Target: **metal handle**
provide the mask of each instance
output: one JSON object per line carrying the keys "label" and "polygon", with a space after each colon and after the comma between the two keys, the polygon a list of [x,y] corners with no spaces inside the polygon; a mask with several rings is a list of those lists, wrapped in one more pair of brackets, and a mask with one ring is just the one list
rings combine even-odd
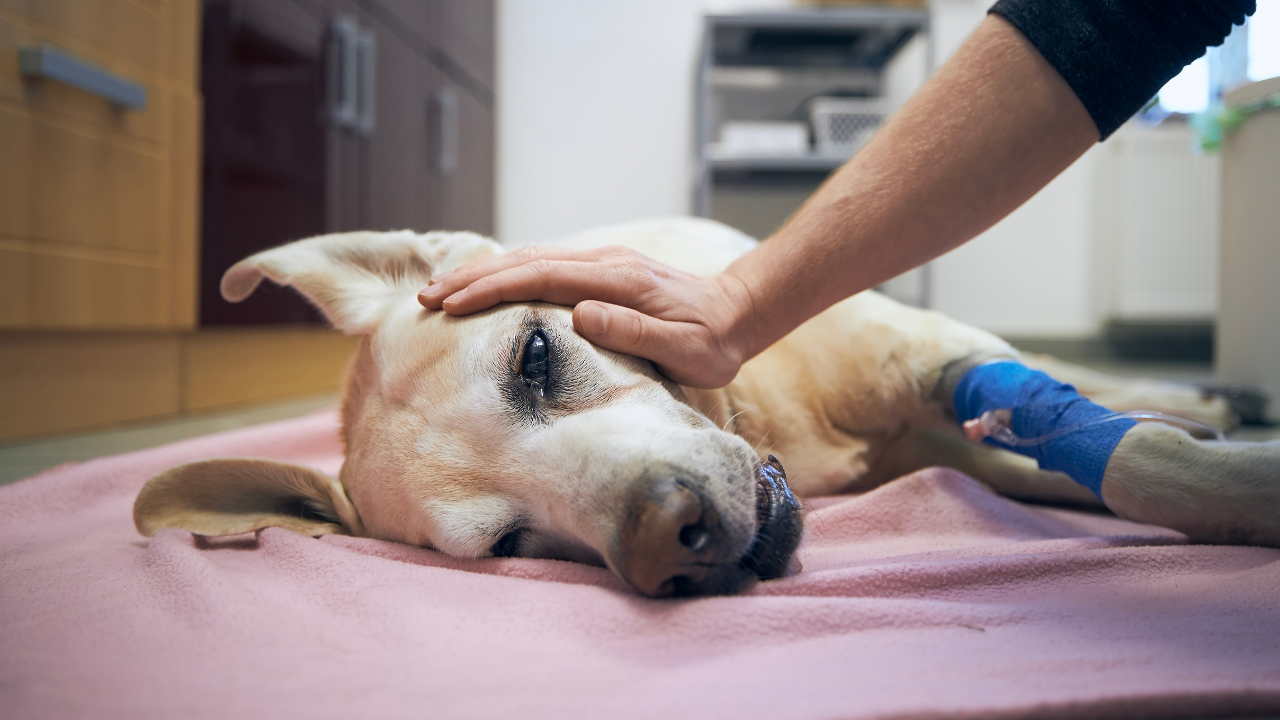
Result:
{"label": "metal handle", "polygon": [[446,176],[450,175],[457,169],[459,156],[459,100],[456,92],[451,88],[444,88],[436,93],[434,97],[435,108],[439,118],[439,149],[435,164],[438,174]]}
{"label": "metal handle", "polygon": [[356,41],[356,54],[360,80],[357,90],[357,98],[358,116],[355,122],[355,130],[361,135],[367,137],[373,133],[375,127],[376,81],[376,40],[373,30],[359,30]]}
{"label": "metal handle", "polygon": [[147,90],[143,85],[114,74],[102,68],[75,57],[51,45],[46,44],[21,48],[19,52],[19,69],[25,77],[55,80],[99,96],[115,104],[134,110],[144,110],[147,102]]}
{"label": "metal handle", "polygon": [[331,119],[334,125],[340,128],[350,128],[355,126],[358,120],[358,40],[359,32],[355,19],[350,16],[342,15],[335,18],[331,26],[330,54],[329,65],[331,108]]}

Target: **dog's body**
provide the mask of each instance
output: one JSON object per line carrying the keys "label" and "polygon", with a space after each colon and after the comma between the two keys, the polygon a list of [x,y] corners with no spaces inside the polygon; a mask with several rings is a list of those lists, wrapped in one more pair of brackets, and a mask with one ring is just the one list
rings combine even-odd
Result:
{"label": "dog's body", "polygon": [[[646,594],[734,592],[755,579],[785,574],[800,533],[799,513],[771,454],[785,462],[792,486],[801,496],[862,491],[929,464],[952,466],[1013,497],[1093,505],[1097,496],[1063,474],[1043,471],[1030,459],[963,438],[950,404],[959,370],[992,360],[1020,358],[1015,349],[988,333],[867,291],[835,305],[746,364],[730,386],[712,391],[675,388],[646,362],[597,349],[574,334],[567,309],[539,304],[509,305],[462,319],[422,310],[413,297],[429,276],[501,249],[471,233],[355,233],[303,241],[254,256],[227,271],[223,294],[233,301],[248,295],[264,275],[302,290],[342,331],[364,335],[349,372],[342,410],[347,457],[339,482],[307,470],[263,461],[214,461],[175,468],[154,479],[139,497],[134,516],[144,534],[175,525],[203,534],[227,534],[275,524],[310,533],[345,532],[433,547],[457,556],[521,555],[607,564]],[[1102,493],[1107,505],[1125,517],[1168,525],[1200,539],[1280,544],[1280,445],[1202,444],[1167,426],[1143,425],[1127,432],[1108,466]],[[715,274],[755,242],[719,224],[688,218],[641,222],[595,230],[564,240],[569,247],[625,246],[695,274]],[[1224,403],[1169,386],[1146,386],[1145,395],[1127,401],[1223,424],[1230,418]],[[1114,395],[1124,385],[1092,379]]]}

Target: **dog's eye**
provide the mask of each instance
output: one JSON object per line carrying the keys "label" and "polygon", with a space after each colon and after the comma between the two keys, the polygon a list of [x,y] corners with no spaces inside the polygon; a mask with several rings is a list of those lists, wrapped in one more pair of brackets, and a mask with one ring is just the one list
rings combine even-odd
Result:
{"label": "dog's eye", "polygon": [[526,343],[522,364],[521,375],[527,387],[537,389],[541,395],[546,386],[548,377],[549,351],[548,344],[542,332],[538,331],[534,333]]}
{"label": "dog's eye", "polygon": [[518,529],[506,533],[492,546],[491,553],[493,557],[515,557],[518,550],[523,531],[522,529]]}

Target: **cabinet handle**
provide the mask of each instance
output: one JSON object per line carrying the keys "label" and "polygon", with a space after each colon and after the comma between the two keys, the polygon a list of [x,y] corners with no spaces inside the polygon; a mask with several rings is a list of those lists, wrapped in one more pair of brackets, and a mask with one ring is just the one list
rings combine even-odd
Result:
{"label": "cabinet handle", "polygon": [[360,30],[357,35],[356,42],[357,53],[356,54],[360,81],[356,92],[357,98],[358,116],[355,123],[355,130],[364,137],[370,136],[375,128],[376,80],[376,38],[373,30]]}
{"label": "cabinet handle", "polygon": [[332,104],[330,113],[333,124],[340,128],[350,128],[356,125],[358,118],[358,38],[359,32],[354,18],[346,15],[339,15],[333,20],[331,28],[329,67],[329,87]]}
{"label": "cabinet handle", "polygon": [[434,102],[439,119],[439,152],[435,163],[437,172],[444,176],[450,175],[457,169],[459,156],[459,100],[456,92],[451,88],[445,88],[435,93]]}
{"label": "cabinet handle", "polygon": [[115,104],[134,110],[145,110],[147,99],[147,90],[143,85],[114,74],[102,68],[73,56],[51,45],[43,45],[26,47],[19,49],[19,66],[21,74],[27,77],[55,80],[99,96]]}

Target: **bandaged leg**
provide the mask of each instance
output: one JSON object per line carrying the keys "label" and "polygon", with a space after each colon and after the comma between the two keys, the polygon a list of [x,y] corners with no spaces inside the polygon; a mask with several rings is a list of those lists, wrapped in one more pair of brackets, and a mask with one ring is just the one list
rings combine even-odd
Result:
{"label": "bandaged leg", "polygon": [[981,359],[963,359],[944,372],[944,389],[954,387],[951,398],[960,423],[980,418],[987,412],[1007,411],[1007,427],[1019,440],[1058,435],[1041,443],[1012,447],[984,440],[1036,459],[1042,469],[1063,472],[1098,495],[1113,512],[1127,519],[1164,526],[1183,532],[1195,541],[1280,546],[1280,443],[1200,442],[1181,429],[1158,423],[1138,423],[1126,418],[1097,421],[1114,413],[1083,398],[1071,387],[1040,372],[1003,358],[991,362]]}
{"label": "bandaged leg", "polygon": [[956,385],[953,397],[954,408],[960,423],[978,419],[988,412],[1008,411],[1008,426],[1019,439],[1050,438],[1043,442],[1027,446],[1009,446],[991,438],[984,440],[1036,459],[1041,469],[1063,472],[1101,497],[1101,489],[1108,462],[1124,434],[1136,424],[1133,420],[1119,419],[1098,423],[1099,418],[1113,415],[1112,411],[1095,404],[1083,397],[1071,386],[1057,381],[1041,371],[1033,370],[1015,361],[998,361],[979,365],[967,371]]}

